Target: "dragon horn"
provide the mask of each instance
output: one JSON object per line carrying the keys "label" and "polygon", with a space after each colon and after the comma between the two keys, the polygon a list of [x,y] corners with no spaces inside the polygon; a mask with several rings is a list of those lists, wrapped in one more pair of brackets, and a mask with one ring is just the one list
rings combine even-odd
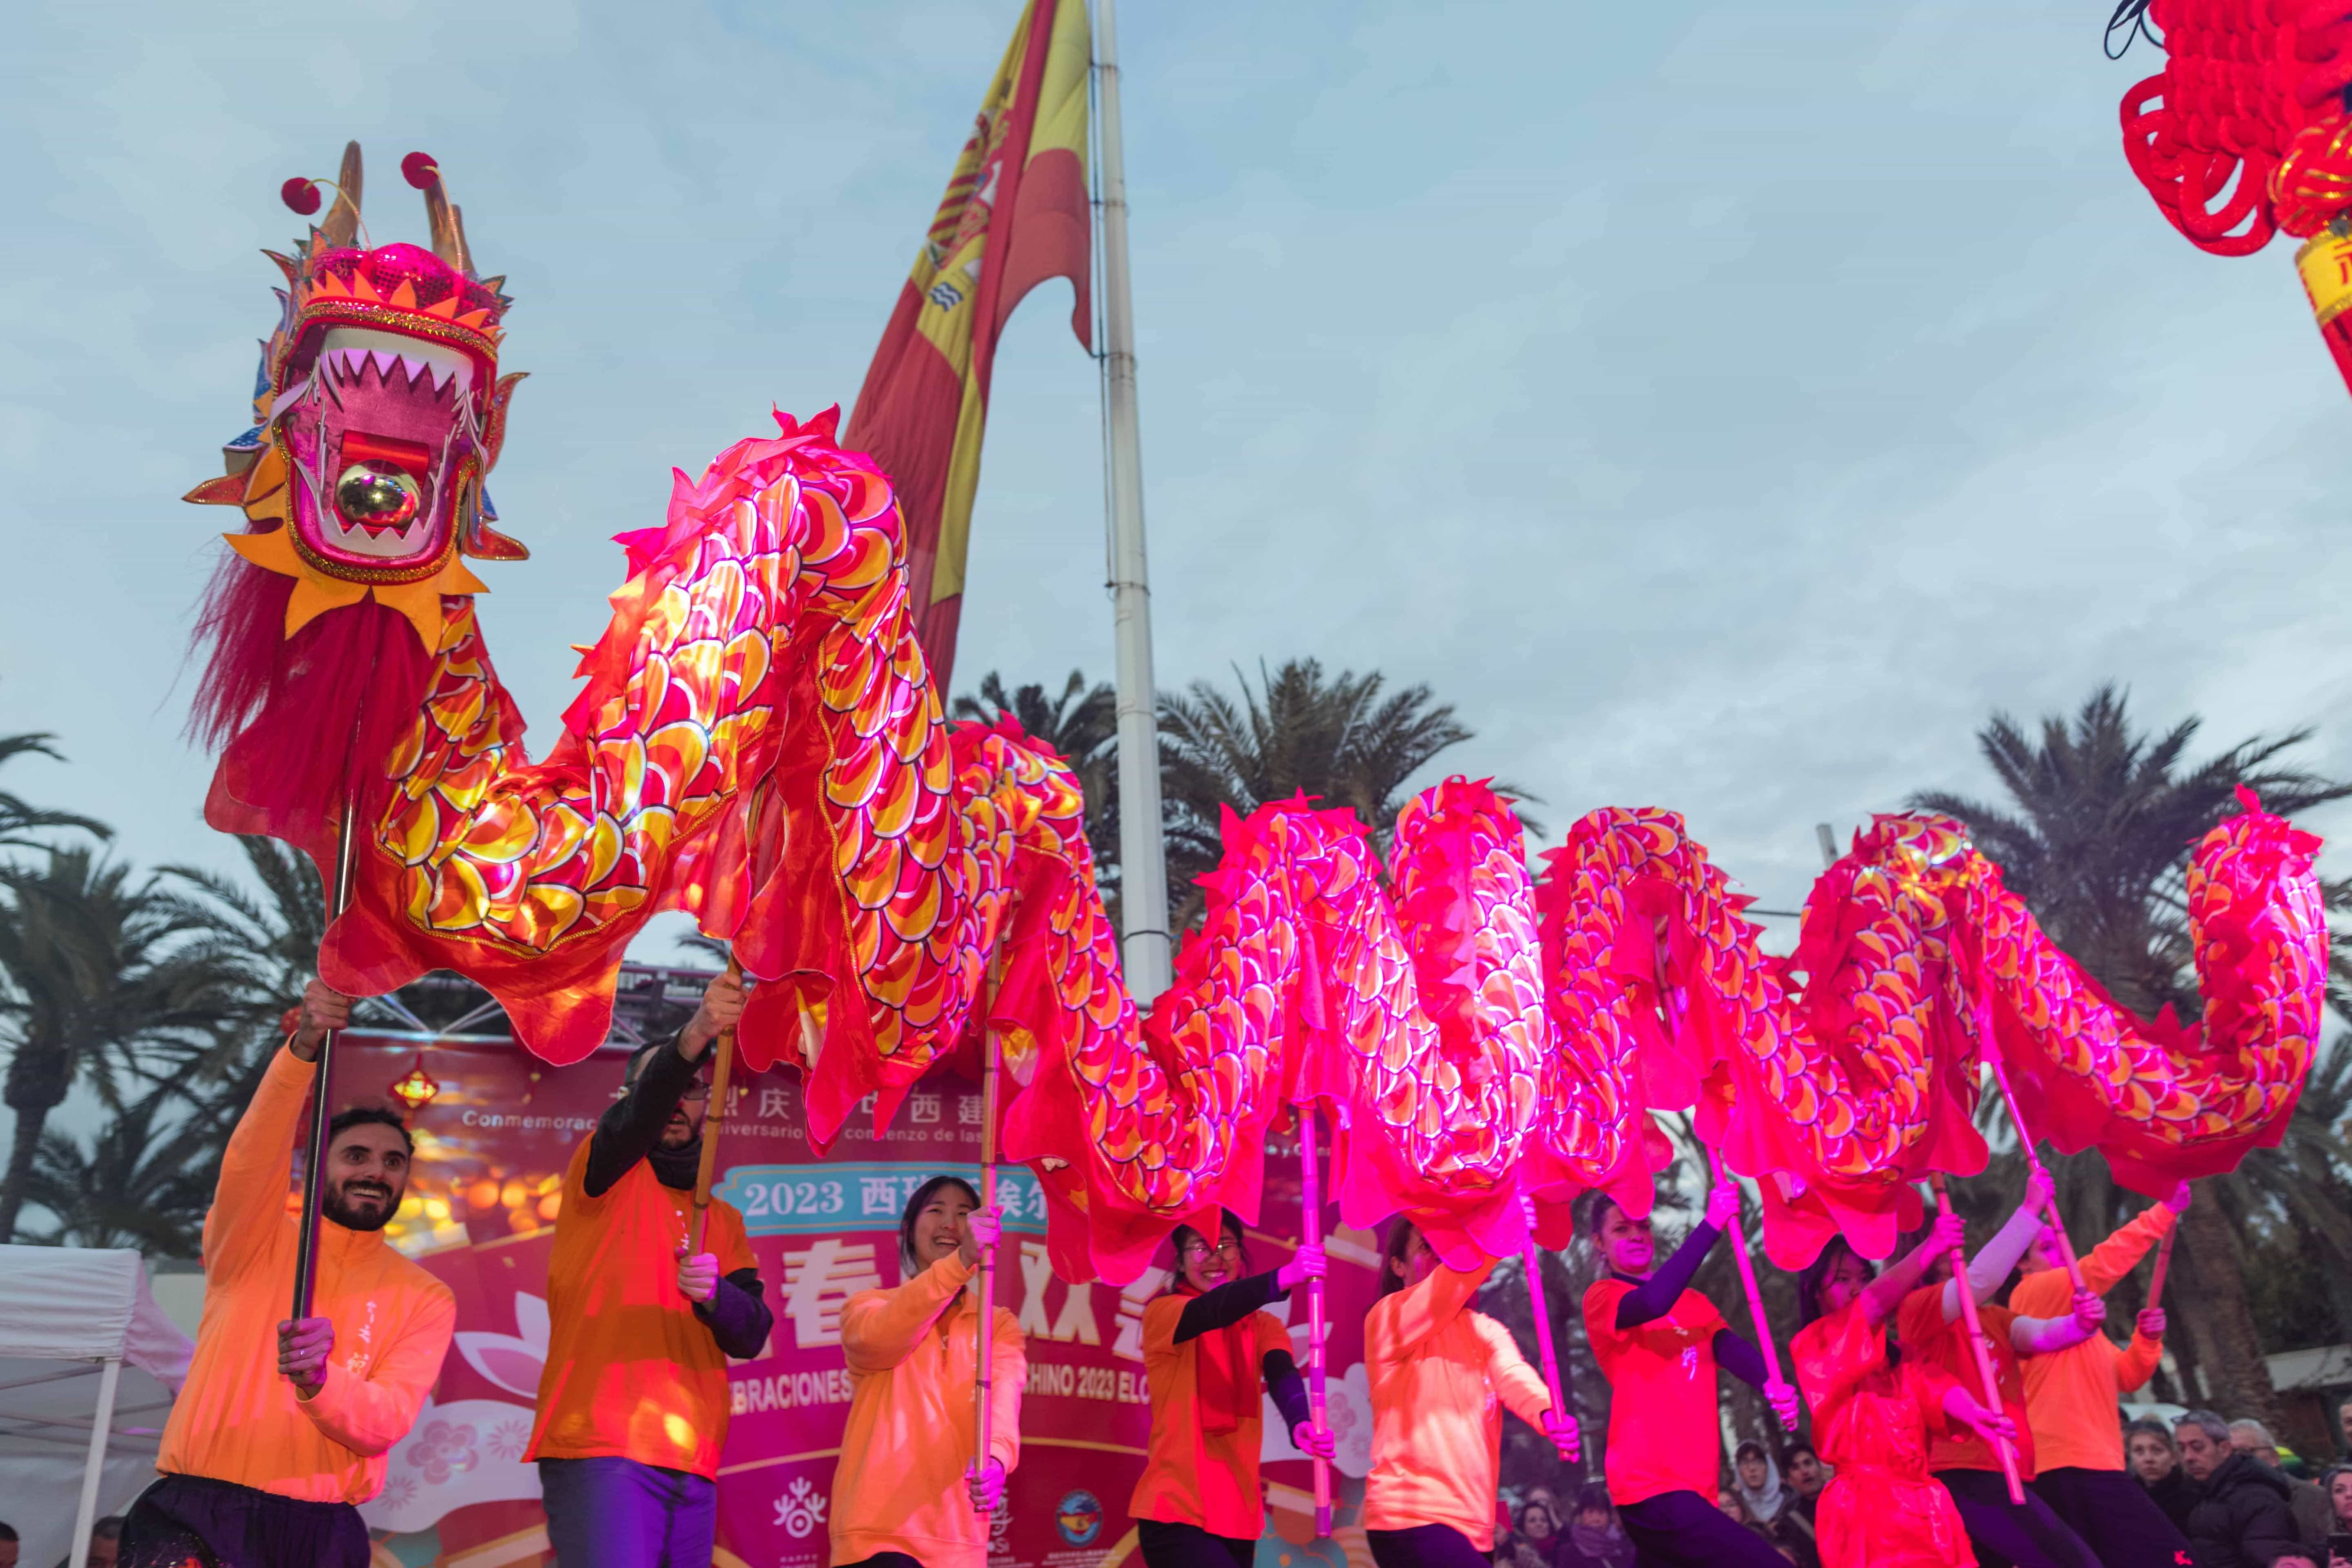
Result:
{"label": "dragon horn", "polygon": [[449,208],[451,229],[457,251],[456,266],[468,278],[477,277],[464,227],[462,208],[452,203]]}
{"label": "dragon horn", "polygon": [[463,230],[461,213],[447,201],[445,184],[436,162],[428,153],[412,153],[403,162],[403,174],[409,183],[423,193],[426,207],[433,251],[443,261],[469,278],[475,277]]}
{"label": "dragon horn", "polygon": [[362,184],[362,161],[360,144],[354,140],[347,143],[342,159],[333,204],[320,231],[329,246],[349,248],[358,238]]}

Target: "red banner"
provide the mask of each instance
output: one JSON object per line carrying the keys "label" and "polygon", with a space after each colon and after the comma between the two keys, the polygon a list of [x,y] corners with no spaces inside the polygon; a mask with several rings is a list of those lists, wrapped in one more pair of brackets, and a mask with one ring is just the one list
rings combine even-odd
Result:
{"label": "red banner", "polygon": [[1067,277],[1075,290],[1072,327],[1081,343],[1090,345],[1090,204],[1087,171],[1090,36],[1083,0],[1029,0],[982,105],[859,392],[844,444],[869,453],[892,480],[905,518],[917,631],[940,691],[950,686],[995,347],[1005,323],[1027,292],[1050,277]]}
{"label": "red banner", "polygon": [[[409,1437],[394,1448],[384,1493],[362,1510],[390,1559],[464,1568],[549,1562],[535,1468],[520,1461],[549,1337],[544,1283],[562,1170],[618,1089],[625,1058],[616,1049],[558,1072],[509,1046],[430,1047],[352,1036],[338,1058],[337,1101],[373,1102],[417,1065],[439,1090],[411,1120],[419,1152],[394,1241],[457,1291],[458,1329],[436,1391]],[[796,1083],[778,1073],[740,1086],[719,1149],[720,1193],[743,1213],[777,1324],[763,1355],[730,1369],[733,1409],[720,1471],[719,1563],[732,1568],[826,1568],[829,1497],[850,1391],[839,1340],[839,1307],[855,1290],[898,1283],[896,1226],[906,1197],[927,1175],[948,1170],[976,1177],[980,1098],[976,1086],[942,1072],[919,1084],[883,1136],[855,1123],[822,1163],[808,1153]],[[1150,1419],[1139,1337],[1141,1306],[1166,1285],[1159,1269],[1126,1288],[1061,1280],[1047,1265],[1042,1193],[1026,1169],[1000,1167],[1000,1196],[1008,1213],[997,1297],[1022,1322],[1029,1358],[1021,1460],[993,1525],[990,1568],[1105,1568],[1139,1559],[1126,1505],[1139,1471]],[[1370,1563],[1354,1515],[1370,1442],[1360,1324],[1372,1296],[1373,1238],[1343,1229],[1328,1238],[1335,1264],[1328,1342],[1332,1420],[1340,1442],[1339,1541],[1310,1543],[1309,1472],[1267,1405],[1268,1563]],[[1296,1146],[1270,1148],[1264,1230],[1250,1233],[1254,1268],[1274,1268],[1288,1257],[1298,1226]],[[1274,1309],[1290,1322],[1305,1363],[1304,1299]]]}

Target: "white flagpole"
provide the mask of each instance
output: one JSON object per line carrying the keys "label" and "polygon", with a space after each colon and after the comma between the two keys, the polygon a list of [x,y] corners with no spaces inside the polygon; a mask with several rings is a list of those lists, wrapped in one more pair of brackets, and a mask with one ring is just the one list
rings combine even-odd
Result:
{"label": "white flagpole", "polygon": [[1171,984],[1171,970],[1147,565],[1139,465],[1139,442],[1114,0],[1096,0],[1094,30],[1097,110],[1098,229],[1103,286],[1103,348],[1110,566],[1115,620],[1123,969],[1126,984],[1138,1005],[1147,1005]]}

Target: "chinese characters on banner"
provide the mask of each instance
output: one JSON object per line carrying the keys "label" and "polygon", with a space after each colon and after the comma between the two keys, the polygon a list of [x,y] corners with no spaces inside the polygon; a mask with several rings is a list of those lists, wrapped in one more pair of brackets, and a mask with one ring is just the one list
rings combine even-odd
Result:
{"label": "chinese characters on banner", "polygon": [[[393,1449],[386,1491],[362,1512],[403,1562],[487,1568],[549,1562],[535,1468],[520,1461],[549,1337],[544,1283],[562,1170],[617,1089],[625,1057],[616,1050],[555,1070],[515,1048],[473,1045],[428,1049],[423,1066],[440,1091],[409,1120],[419,1142],[416,1165],[393,1240],[456,1290],[459,1327],[437,1386],[411,1436]],[[764,1354],[730,1368],[731,1416],[719,1481],[719,1564],[753,1568],[828,1568],[827,1506],[851,1390],[840,1344],[840,1308],[856,1291],[899,1282],[897,1228],[906,1197],[929,1175],[950,1171],[978,1182],[979,1088],[943,1072],[923,1082],[882,1136],[855,1121],[824,1162],[809,1154],[796,1082],[778,1072],[740,1083],[719,1152],[718,1193],[743,1214],[776,1323]],[[1142,1306],[1168,1283],[1162,1268],[1124,1288],[1058,1279],[1046,1259],[1043,1194],[1028,1171],[1007,1163],[998,1176],[1007,1228],[999,1258],[998,1302],[1017,1315],[1028,1349],[1022,1459],[992,1526],[990,1568],[1107,1568],[1140,1563],[1126,1504],[1140,1470],[1150,1416],[1139,1333]],[[1268,1404],[1265,1479],[1270,1511],[1260,1560],[1270,1568],[1370,1562],[1355,1516],[1370,1442],[1360,1324],[1374,1295],[1375,1238],[1342,1229],[1330,1236],[1329,1407],[1339,1443],[1338,1540],[1312,1543],[1308,1471]],[[1298,1232],[1296,1146],[1283,1139],[1269,1150],[1265,1212],[1249,1237],[1254,1269],[1286,1261]],[[417,1060],[416,1047],[351,1036],[338,1058],[338,1101],[373,1102]],[[1304,1300],[1275,1303],[1306,1363]]]}

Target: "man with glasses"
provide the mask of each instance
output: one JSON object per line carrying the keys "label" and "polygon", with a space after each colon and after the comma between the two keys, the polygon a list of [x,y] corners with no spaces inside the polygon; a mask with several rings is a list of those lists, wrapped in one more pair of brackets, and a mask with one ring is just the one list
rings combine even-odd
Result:
{"label": "man with glasses", "polygon": [[616,1100],[574,1152],[563,1182],[549,1272],[550,1343],[529,1458],[540,1465],[551,1543],[565,1568],[644,1568],[711,1562],[715,1537],[716,1471],[730,1417],[725,1360],[759,1355],[773,1325],[739,1212],[714,1197],[700,1248],[692,1247],[693,1200],[710,1087],[698,1068],[719,1033],[734,1026],[745,1007],[744,987],[723,975],[712,981],[680,1036],[634,1054]]}

